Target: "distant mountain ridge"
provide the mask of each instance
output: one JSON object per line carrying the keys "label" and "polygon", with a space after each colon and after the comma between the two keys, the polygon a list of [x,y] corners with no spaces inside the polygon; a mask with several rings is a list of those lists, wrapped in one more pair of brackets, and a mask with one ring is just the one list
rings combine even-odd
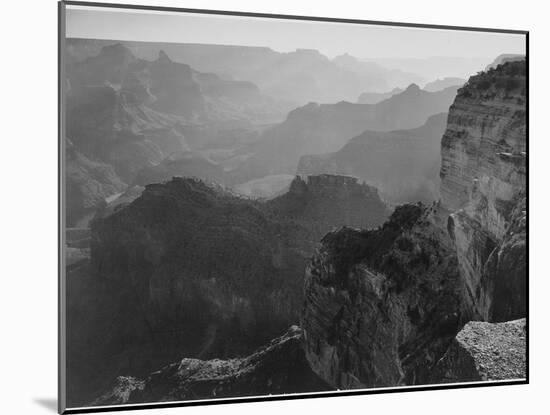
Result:
{"label": "distant mountain ridge", "polygon": [[[70,88],[111,85],[114,89],[132,93],[135,99],[155,110],[192,120],[210,119],[214,120],[235,119],[246,119],[246,112],[265,105],[274,104],[260,94],[259,88],[250,81],[236,81],[223,79],[213,73],[200,72],[187,64],[174,61],[164,50],[159,50],[154,58],[147,60],[136,57],[133,51],[122,43],[103,45],[98,54],[67,65],[67,76]],[[67,54],[71,50],[69,45]]]}
{"label": "distant mountain ridge", "polygon": [[366,61],[373,61],[388,68],[396,68],[417,74],[427,80],[445,77],[452,77],[467,78],[473,74],[483,70],[493,59],[493,57],[463,57],[441,56],[431,56],[433,57],[419,58],[362,58]]}
{"label": "distant mountain ridge", "polygon": [[386,132],[366,131],[350,140],[337,152],[320,155],[309,155],[301,157],[297,170],[299,174],[343,174],[355,176],[378,188],[383,198],[394,203],[417,202],[430,202],[439,199],[439,190],[440,142],[446,126],[447,113],[432,115],[423,126],[416,128]]}
{"label": "distant mountain ridge", "polygon": [[357,100],[357,103],[362,104],[375,104],[391,97],[404,91],[400,88],[395,88],[390,91],[386,92],[364,92],[360,94]]}
{"label": "distant mountain ridge", "polygon": [[243,182],[256,178],[276,174],[294,174],[301,156],[311,154],[320,154],[337,151],[352,138],[367,130],[386,131],[415,128],[424,124],[427,118],[435,114],[447,111],[456,94],[458,87],[451,87],[435,92],[426,92],[413,83],[404,91],[374,105],[343,102],[335,104],[320,104],[311,103],[290,112],[284,122],[266,130],[261,141],[254,147],[252,156],[244,162],[241,168],[231,172],[236,182]]}
{"label": "distant mountain ridge", "polygon": [[[104,46],[91,56],[68,62],[66,66],[67,97],[66,101],[67,121],[66,135],[71,144],[71,151],[75,156],[70,159],[68,198],[72,204],[70,224],[76,223],[84,213],[98,206],[89,206],[92,200],[101,204],[99,195],[107,197],[133,181],[142,170],[152,168],[172,153],[191,152],[198,148],[234,143],[240,139],[247,140],[257,134],[258,124],[276,121],[284,114],[284,108],[272,99],[264,97],[252,82],[224,80],[213,74],[198,72],[188,65],[175,62],[162,50],[152,61],[137,58],[130,49],[118,42]],[[95,163],[113,171],[91,178],[90,163]],[[90,160],[87,167],[83,166],[84,160]],[[104,178],[105,182],[98,182],[97,178]]]}
{"label": "distant mountain ridge", "polygon": [[[282,53],[266,47],[254,47],[227,45],[162,43],[127,41],[122,43],[132,50],[135,55],[145,59],[154,59],[162,49],[175,61],[187,64],[199,71],[214,73],[225,79],[250,81],[256,84],[263,93],[284,101],[288,101],[297,107],[311,101],[327,103],[344,100],[356,101],[358,91],[370,90],[375,91],[382,91],[398,86],[403,87],[413,82],[422,83],[423,79],[415,74],[393,69],[389,70],[376,63],[360,62],[352,57],[339,57],[331,60],[316,50],[308,49],[298,49],[292,52]],[[116,42],[111,40],[77,39],[68,39],[67,43],[73,60],[80,60],[96,51],[101,47]]]}

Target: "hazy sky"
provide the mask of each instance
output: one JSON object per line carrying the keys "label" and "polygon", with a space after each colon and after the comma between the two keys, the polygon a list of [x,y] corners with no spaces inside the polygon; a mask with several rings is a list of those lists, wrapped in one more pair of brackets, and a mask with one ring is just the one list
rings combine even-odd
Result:
{"label": "hazy sky", "polygon": [[409,58],[421,58],[435,56],[475,57],[488,57],[493,58],[502,53],[525,53],[525,35],[430,29],[424,29],[352,24],[228,16],[223,16],[116,9],[104,9],[96,7],[67,6],[66,37],[187,43],[196,43],[257,46],[267,46],[277,51],[286,52],[301,48],[316,49],[330,57],[344,53],[363,58],[392,57]]}

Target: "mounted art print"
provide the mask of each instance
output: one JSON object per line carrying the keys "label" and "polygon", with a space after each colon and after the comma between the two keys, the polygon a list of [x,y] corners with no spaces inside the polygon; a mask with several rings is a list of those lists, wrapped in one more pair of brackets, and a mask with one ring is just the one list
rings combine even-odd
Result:
{"label": "mounted art print", "polygon": [[72,413],[90,411],[318,397],[528,382],[528,33],[522,31],[379,22],[326,18],[75,2],[59,2],[60,294],[59,412]]}

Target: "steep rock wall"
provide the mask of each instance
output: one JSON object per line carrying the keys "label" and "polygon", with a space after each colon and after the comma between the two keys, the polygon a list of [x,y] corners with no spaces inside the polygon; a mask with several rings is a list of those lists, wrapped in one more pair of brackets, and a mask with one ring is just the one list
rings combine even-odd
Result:
{"label": "steep rock wall", "polygon": [[334,387],[341,388],[377,387],[419,383],[428,380],[429,368],[437,362],[456,333],[468,318],[468,310],[463,301],[463,288],[451,242],[439,224],[435,207],[427,208],[415,205],[405,205],[396,209],[389,221],[376,230],[361,231],[345,228],[325,236],[320,249],[307,268],[305,287],[305,305],[302,313],[301,324],[306,331],[304,344],[307,356],[313,370]]}
{"label": "steep rock wall", "polygon": [[[512,213],[526,192],[526,151],[527,147],[526,126],[526,85],[525,60],[502,65],[471,78],[464,88],[460,89],[449,113],[447,129],[441,141],[441,186],[442,204],[450,213],[448,227],[454,240],[461,270],[469,289],[470,300],[479,318],[488,317],[489,312],[486,308],[490,302],[486,300],[480,302],[478,298],[492,295],[483,292],[488,286],[481,287],[482,276],[491,270],[485,270],[487,260],[509,231],[512,221]],[[501,319],[517,318],[522,316],[517,314],[507,316],[501,315]],[[525,278],[524,272],[521,279]]]}

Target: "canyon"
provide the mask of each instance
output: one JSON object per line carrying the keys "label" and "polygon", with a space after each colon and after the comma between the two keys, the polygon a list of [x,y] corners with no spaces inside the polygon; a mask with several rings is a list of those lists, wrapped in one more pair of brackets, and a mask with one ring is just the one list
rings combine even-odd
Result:
{"label": "canyon", "polygon": [[[412,72],[407,72],[396,69],[388,69],[374,62],[366,62],[349,55],[341,55],[331,59],[314,49],[298,49],[287,52],[279,52],[267,47],[206,44],[123,41],[121,43],[141,59],[153,60],[162,49],[177,62],[187,64],[201,72],[214,73],[226,80],[249,81],[258,86],[264,94],[295,107],[301,106],[313,101],[324,103],[337,102],[343,100],[352,102],[356,100],[359,91],[374,90],[378,92],[396,87],[404,87],[410,84],[423,82],[423,78]],[[109,46],[120,41],[93,39],[69,39],[67,47],[72,60],[81,61],[98,53],[102,47]]]}
{"label": "canyon", "polygon": [[411,84],[404,91],[376,104],[357,104],[343,101],[335,104],[323,104],[311,103],[290,112],[285,121],[266,130],[261,140],[255,144],[253,153],[240,168],[231,173],[236,181],[243,182],[253,178],[277,174],[292,174],[296,171],[301,155],[322,154],[337,151],[351,139],[361,134],[366,130],[387,131],[416,128],[425,123],[428,117],[448,110],[456,94],[457,87],[451,87],[435,92],[428,92],[421,89],[415,84]]}
{"label": "canyon", "polygon": [[[441,144],[441,200],[427,204],[418,203],[398,206],[383,225],[366,229],[343,227],[325,234],[306,268],[303,307],[300,314],[300,346],[306,363],[300,375],[292,378],[302,380],[297,390],[304,390],[313,383],[323,385],[320,390],[350,389],[455,382],[525,378],[526,298],[526,251],[525,160],[526,146],[525,121],[525,61],[504,64],[471,78],[459,92],[449,111],[448,120]],[[139,401],[146,391],[162,391],[151,395],[156,399],[190,399],[183,391],[187,384],[197,388],[206,382],[209,396],[232,396],[231,384],[242,385],[236,373],[243,369],[245,383],[251,370],[246,362],[255,359],[261,351],[237,361],[190,361],[185,359],[141,380],[130,382],[125,378],[103,396],[102,401]],[[287,195],[303,193],[307,183],[296,178]],[[188,369],[192,364],[205,378],[195,379]],[[271,393],[271,388],[260,387],[250,389],[260,393]],[[268,350],[282,341],[278,338],[261,350]],[[221,378],[214,374],[223,368],[225,375]],[[256,375],[263,380],[271,371]]]}
{"label": "canyon", "polygon": [[206,163],[211,172],[224,170],[218,163],[219,159],[211,160],[210,154],[201,154],[200,150],[214,148],[220,154],[228,153],[222,159],[238,156],[226,148],[238,148],[241,141],[245,145],[258,139],[265,123],[272,123],[282,118],[287,107],[262,94],[252,82],[223,80],[214,74],[198,72],[188,65],[172,61],[162,49],[152,61],[138,58],[121,42],[103,46],[96,54],[81,60],[68,60],[66,86],[67,137],[65,145],[68,156],[67,196],[70,201],[70,214],[67,218],[69,226],[75,226],[102,204],[102,200],[137,182],[143,184],[146,177],[156,181],[163,170],[183,174],[201,175]]}
{"label": "canyon", "polygon": [[440,142],[447,124],[447,113],[441,113],[429,117],[424,125],[417,128],[383,132],[368,130],[350,140],[340,149],[333,153],[302,156],[299,161],[297,169],[298,174],[313,174],[328,173],[355,176],[379,189],[382,198],[391,203],[421,202],[428,203],[439,199],[439,168],[441,163]]}
{"label": "canyon", "polygon": [[[432,383],[436,369],[457,381],[472,380],[472,362],[468,370],[463,366],[467,360],[462,352],[463,336],[455,337],[469,321],[487,321],[477,336],[478,342],[493,343],[491,336],[498,331],[496,324],[526,317],[526,138],[525,61],[510,62],[470,78],[464,87],[460,89],[449,113],[447,126],[441,142],[441,200],[428,206],[406,205],[397,208],[388,221],[380,229],[363,231],[343,229],[325,236],[320,248],[306,269],[305,304],[300,324],[305,332],[305,350],[312,369],[335,388],[358,388]],[[513,343],[517,354],[525,356],[526,351],[518,337],[524,336],[522,329],[507,331],[503,336]],[[525,376],[525,367],[520,365],[513,378]],[[482,380],[501,379],[488,373],[475,379]],[[464,378],[458,376],[462,369],[471,374]]]}
{"label": "canyon", "polygon": [[[526,377],[527,299],[527,106],[526,61],[519,56],[501,56],[484,71],[466,80],[453,76],[426,83],[424,78],[345,55],[329,59],[313,49],[282,53],[263,48],[72,39],[67,45],[67,136],[64,142],[66,167],[67,363],[70,406],[121,404],[510,379]],[[319,88],[324,81],[335,88]]]}
{"label": "canyon", "polygon": [[68,274],[68,294],[76,302],[68,304],[68,359],[71,394],[78,403],[84,403],[113,376],[122,373],[139,377],[181,356],[203,359],[245,356],[298,322],[303,301],[302,292],[305,265],[323,234],[344,225],[366,228],[376,227],[386,219],[388,211],[375,189],[346,176],[320,175],[294,179],[288,192],[274,199],[261,202],[244,198],[229,192],[218,185],[191,178],[175,178],[167,182],[147,185],[138,197],[114,203],[98,213],[91,224],[90,257],[75,264]]}
{"label": "canyon", "polygon": [[[199,71],[186,63],[179,62],[185,55],[202,69],[213,69],[196,53],[197,47],[167,45],[169,54],[156,46],[152,49],[123,42],[72,40],[67,45],[66,89],[67,135],[65,144],[67,156],[67,193],[69,212],[66,219],[70,227],[87,227],[94,212],[104,204],[106,199],[130,187],[169,180],[174,176],[191,176],[213,181],[251,197],[273,198],[285,191],[297,169],[301,156],[339,150],[350,139],[368,129],[383,131],[418,127],[431,115],[447,110],[456,92],[456,86],[429,93],[412,84],[407,89],[373,105],[342,102],[335,104],[308,104],[290,111],[289,104],[268,95],[251,81],[225,79],[214,73]],[[329,64],[342,70],[363,71],[365,66],[348,57],[342,57]],[[433,193],[433,182],[422,183],[424,193]],[[233,49],[227,49],[229,59]]]}

